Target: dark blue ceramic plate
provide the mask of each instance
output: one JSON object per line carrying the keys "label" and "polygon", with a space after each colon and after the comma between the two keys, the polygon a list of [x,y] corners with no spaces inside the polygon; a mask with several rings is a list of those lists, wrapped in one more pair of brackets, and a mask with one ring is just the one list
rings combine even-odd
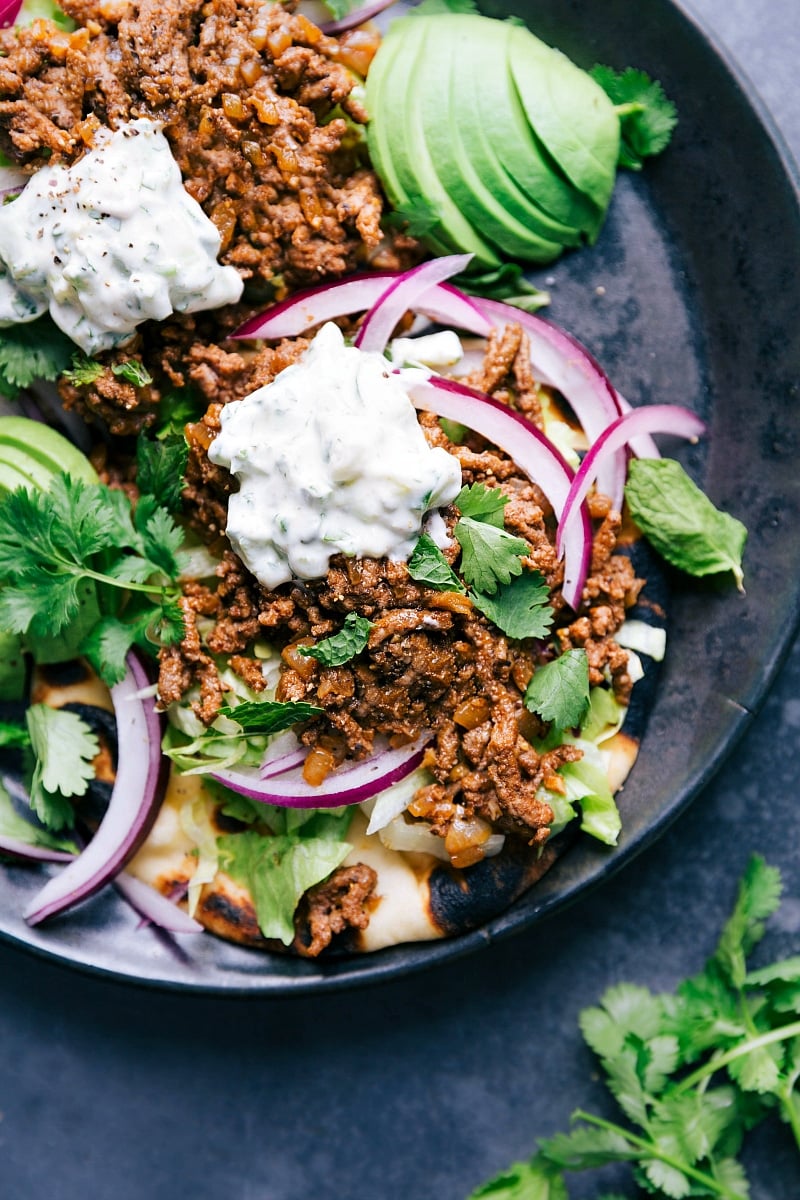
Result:
{"label": "dark blue ceramic plate", "polygon": [[709,419],[711,435],[687,460],[715,501],[747,523],[746,596],[724,583],[676,581],[671,609],[668,658],[639,759],[620,799],[625,831],[619,848],[610,852],[584,842],[575,845],[529,895],[477,932],[450,941],[400,947],[364,958],[315,963],[244,951],[208,936],[185,940],[179,953],[150,930],[137,930],[130,911],[106,893],[40,930],[29,930],[19,915],[40,883],[38,873],[17,869],[0,872],[0,934],[38,953],[98,973],[150,985],[209,992],[284,993],[324,990],[384,979],[460,955],[539,920],[610,876],[675,820],[738,742],[744,727],[760,702],[792,637],[800,612],[800,394],[800,211],[797,174],[751,87],[689,15],[667,0],[537,0],[535,6],[520,0],[515,6],[489,4],[491,15],[518,14],[534,22],[536,32],[588,68],[599,60],[620,69],[634,64],[660,80],[679,106],[680,122],[670,151],[639,175],[623,174],[598,246],[567,257],[537,279],[553,294],[550,315],[588,344],[630,402],[687,402]]}

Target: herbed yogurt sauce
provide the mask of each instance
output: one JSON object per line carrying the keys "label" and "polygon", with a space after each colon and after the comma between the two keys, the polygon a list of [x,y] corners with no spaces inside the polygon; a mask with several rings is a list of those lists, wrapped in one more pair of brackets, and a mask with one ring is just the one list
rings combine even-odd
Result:
{"label": "herbed yogurt sauce", "polygon": [[407,561],[421,532],[425,514],[451,502],[462,488],[460,463],[443,449],[428,446],[407,391],[420,371],[393,372],[385,357],[346,346],[339,327],[329,323],[320,330],[301,360],[282,371],[272,383],[222,408],[221,430],[207,451],[211,461],[230,470],[239,481],[240,490],[229,498],[227,534],[235,550],[259,581],[271,589],[294,578],[309,580],[325,577],[333,554]]}
{"label": "herbed yogurt sauce", "polygon": [[183,187],[180,171],[159,125],[145,118],[95,133],[94,147],[72,166],[50,165],[36,172],[16,199],[0,207],[0,327],[31,321],[49,309],[54,322],[88,355],[124,344],[145,319],[164,320],[174,312],[204,311],[240,300],[244,283],[235,268],[218,264],[219,231]]}

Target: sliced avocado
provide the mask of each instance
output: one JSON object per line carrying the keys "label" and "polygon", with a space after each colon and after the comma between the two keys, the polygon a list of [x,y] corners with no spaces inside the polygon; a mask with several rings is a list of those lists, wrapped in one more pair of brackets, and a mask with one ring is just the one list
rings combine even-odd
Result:
{"label": "sliced avocado", "polygon": [[35,486],[31,480],[27,475],[16,468],[5,463],[0,462],[0,496],[22,487],[29,489]]}
{"label": "sliced avocado", "polygon": [[0,443],[0,463],[10,468],[25,478],[29,486],[44,491],[48,489],[53,478],[54,472],[37,460],[19,449],[5,446]]}
{"label": "sliced avocado", "polygon": [[454,40],[437,41],[437,56],[425,58],[417,65],[421,76],[417,83],[423,132],[429,155],[445,191],[462,212],[503,254],[521,261],[543,263],[553,261],[563,251],[563,243],[541,236],[536,226],[536,214],[532,207],[529,224],[522,223],[496,199],[491,190],[491,179],[482,180],[462,137],[464,123],[462,114],[451,100],[452,77],[460,72]]}
{"label": "sliced avocado", "polygon": [[[530,217],[531,208],[536,215],[536,229],[544,236],[568,245],[578,245],[582,234],[592,239],[601,224],[603,214],[593,202],[574,187],[542,145],[528,122],[508,68],[489,73],[480,92],[471,83],[486,63],[485,36],[476,38],[475,19],[467,16],[452,20],[460,70],[453,77],[452,103],[460,116],[466,146],[478,172],[502,204],[523,222]],[[497,62],[507,63],[512,26],[499,22],[503,45],[497,49]]]}
{"label": "sliced avocado", "polygon": [[591,199],[603,212],[607,208],[614,185],[619,149],[619,120],[609,97],[590,76],[559,51],[551,48],[523,27],[513,26],[510,39],[508,63],[522,106],[535,133],[575,187]]}
{"label": "sliced avocado", "polygon": [[5,461],[12,462],[12,454],[17,453],[38,464],[52,475],[65,470],[74,478],[79,478],[87,482],[98,482],[98,476],[86,456],[65,437],[55,430],[39,422],[24,417],[6,416],[0,418],[0,447]]}
{"label": "sliced avocado", "polygon": [[[392,202],[401,208],[424,207],[436,215],[436,224],[423,236],[432,248],[446,247],[445,253],[455,250],[474,254],[474,266],[492,268],[501,266],[501,258],[461,212],[442,186],[424,141],[417,66],[428,23],[420,18],[408,18],[395,24],[377,54],[368,77],[366,99],[369,113],[368,142],[374,165]],[[388,57],[380,63],[385,51]],[[397,199],[391,194],[395,188]]]}

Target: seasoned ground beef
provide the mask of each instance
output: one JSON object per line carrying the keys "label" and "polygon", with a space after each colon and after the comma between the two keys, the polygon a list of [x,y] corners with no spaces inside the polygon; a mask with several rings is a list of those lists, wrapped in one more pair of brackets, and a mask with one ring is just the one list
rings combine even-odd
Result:
{"label": "seasoned ground beef", "polygon": [[[198,652],[194,614],[189,616],[185,643],[162,651],[161,699],[164,704],[195,688],[194,712],[205,722],[213,718],[213,694],[208,676],[213,655],[244,657],[258,638],[272,643],[283,653],[277,699],[315,703],[324,713],[304,725],[300,737],[330,769],[344,760],[368,757],[382,739],[399,746],[434,731],[423,761],[433,781],[418,791],[409,811],[443,837],[455,863],[465,864],[462,829],[478,821],[538,845],[547,839],[553,814],[541,791],[564,791],[558,767],[582,756],[570,743],[539,754],[532,744],[548,727],[526,709],[522,698],[535,670],[555,655],[550,642],[509,640],[460,593],[435,591],[411,579],[405,563],[335,556],[325,579],[285,584],[272,591],[260,585],[229,548],[225,549],[214,585],[187,588],[183,604],[208,618],[204,649]],[[620,701],[627,702],[631,686],[627,654],[613,639],[642,586],[627,556],[615,552],[620,520],[605,497],[594,497],[591,510],[596,529],[591,571],[578,615],[565,607],[560,591],[563,569],[554,549],[554,519],[546,498],[506,454],[471,434],[463,445],[451,442],[434,416],[421,414],[420,423],[430,443],[441,446],[460,459],[464,480],[499,487],[510,498],[505,509],[506,527],[529,544],[524,565],[541,573],[551,591],[556,636],[562,649],[586,648],[592,685],[609,677]],[[186,497],[190,519],[212,541],[224,530],[227,498],[236,481],[208,461],[207,449],[219,428],[222,403],[214,402],[200,421],[189,427],[190,459]],[[483,366],[472,376],[505,404],[521,396],[531,418],[542,420],[538,394],[530,379],[528,346],[519,326],[511,326],[491,338]],[[350,612],[372,621],[367,648],[343,666],[326,668],[297,649],[338,632]],[[306,342],[285,343],[237,366],[231,399],[248,390],[247,375],[262,382],[305,349]],[[454,540],[445,554],[457,570],[460,549]],[[456,512],[444,514],[452,530]]]}
{"label": "seasoned ground beef", "polygon": [[315,957],[329,946],[334,936],[342,933],[349,928],[361,930],[366,929],[370,919],[370,902],[377,883],[377,875],[373,868],[362,862],[352,866],[339,868],[325,881],[310,889],[301,900],[295,915],[296,934],[293,946],[304,957]]}
{"label": "seasoned ground beef", "polygon": [[[407,265],[418,251],[415,241],[401,236],[386,241],[380,226],[383,198],[356,131],[367,115],[352,94],[356,72],[365,73],[378,42],[360,31],[332,39],[288,5],[247,0],[65,0],[62,6],[79,24],[69,35],[48,21],[37,20],[29,28],[0,31],[0,148],[31,172],[47,162],[73,162],[91,145],[94,130],[144,116],[161,122],[187,188],[220,231],[220,262],[235,267],[248,284],[244,304],[207,317],[174,317],[160,324],[147,323],[125,349],[98,356],[103,372],[89,384],[61,383],[64,402],[117,435],[133,434],[153,421],[162,398],[179,387],[196,386],[207,398],[233,399],[242,359],[235,344],[219,345],[247,314],[296,287],[343,275],[367,262],[383,269]],[[115,375],[112,368],[131,356],[143,361],[153,380],[140,388]],[[188,341],[197,343],[187,358]]]}

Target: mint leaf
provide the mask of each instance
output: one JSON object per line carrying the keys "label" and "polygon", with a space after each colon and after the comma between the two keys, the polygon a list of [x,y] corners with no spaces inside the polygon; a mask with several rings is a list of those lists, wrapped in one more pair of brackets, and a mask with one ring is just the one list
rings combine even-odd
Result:
{"label": "mint leaf", "polygon": [[0,329],[0,393],[11,399],[15,398],[20,388],[27,387],[37,379],[54,381],[68,367],[75,348],[71,340],[59,330],[47,314],[33,321]]}
{"label": "mint leaf", "polygon": [[510,499],[498,488],[487,488],[481,482],[463,487],[452,503],[462,515],[502,529],[504,525],[504,509]]}
{"label": "mint leaf", "polygon": [[351,612],[346,617],[342,628],[339,632],[312,645],[301,645],[296,648],[301,655],[314,658],[324,667],[337,667],[349,661],[364,650],[368,642],[372,621]]}
{"label": "mint leaf", "polygon": [[247,735],[267,735],[277,733],[320,714],[323,709],[303,701],[293,702],[266,701],[245,701],[235,706],[223,705],[219,711],[219,715],[232,719],[238,723]]}
{"label": "mint leaf", "polygon": [[54,709],[44,704],[34,704],[27,710],[26,717],[31,746],[36,759],[31,785],[31,806],[44,825],[56,831],[72,824],[73,814],[68,798],[84,795],[94,775],[93,759],[99,749],[97,737],[77,714],[61,709]]}
{"label": "mint leaf", "polygon": [[221,867],[233,878],[244,884],[252,895],[260,930],[266,938],[274,938],[289,946],[294,938],[293,916],[299,900],[308,889],[326,878],[339,866],[350,851],[349,844],[330,837],[305,837],[300,833],[271,836],[249,830],[218,839]]}
{"label": "mint leaf", "polygon": [[700,576],[731,570],[740,589],[743,581],[742,556],[748,532],[742,523],[716,508],[675,460],[663,459],[632,459],[624,494],[634,521],[657,551],[671,564],[691,575]]}
{"label": "mint leaf", "polygon": [[462,517],[455,526],[455,536],[461,546],[461,571],[465,579],[477,592],[492,595],[501,584],[508,584],[513,576],[521,575],[522,569],[521,557],[528,554],[529,546],[525,540],[510,534],[505,530],[468,517]]}
{"label": "mint leaf", "polygon": [[553,722],[558,729],[572,728],[579,725],[589,706],[589,672],[586,652],[582,648],[568,651],[544,666],[537,668],[526,690],[524,702],[529,710],[537,713],[545,720]]}
{"label": "mint leaf", "polygon": [[162,507],[173,513],[181,510],[182,492],[185,485],[184,477],[188,456],[188,446],[183,435],[167,435],[161,440],[151,441],[143,432],[137,440],[137,485],[141,493],[153,496]]}
{"label": "mint leaf", "polygon": [[619,165],[630,169],[639,170],[645,157],[656,155],[667,147],[677,122],[677,111],[673,102],[667,98],[660,83],[652,80],[644,71],[629,68],[619,73],[606,66],[596,65],[589,74],[603,89],[615,105],[620,121],[620,142]]}
{"label": "mint leaf", "polygon": [[137,387],[144,387],[153,382],[153,377],[141,361],[137,359],[131,359],[118,363],[112,364],[111,370],[114,375]]}
{"label": "mint leaf", "polygon": [[510,637],[515,639],[534,638],[543,638],[548,635],[553,619],[553,610],[549,603],[549,589],[544,579],[538,571],[526,571],[506,585],[501,585],[494,596],[473,592],[469,594],[473,604],[499,628]]}
{"label": "mint leaf", "polygon": [[453,570],[442,552],[429,535],[422,533],[407,563],[407,568],[411,578],[435,590],[465,592],[465,588]]}

